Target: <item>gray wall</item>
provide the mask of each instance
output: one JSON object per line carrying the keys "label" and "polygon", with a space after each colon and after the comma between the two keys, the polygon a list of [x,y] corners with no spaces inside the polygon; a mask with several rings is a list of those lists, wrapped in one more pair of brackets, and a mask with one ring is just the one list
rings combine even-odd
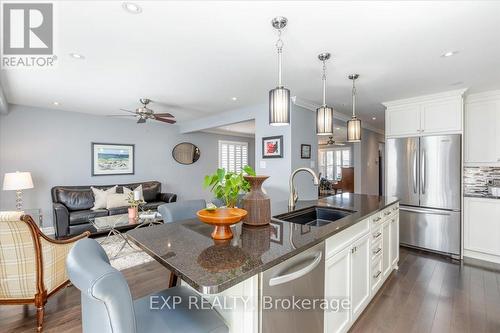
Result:
{"label": "gray wall", "polygon": [[[0,175],[18,170],[32,172],[35,188],[24,192],[24,207],[29,208],[42,208],[44,217],[44,226],[52,226],[52,217],[50,187],[57,185],[111,184],[155,180],[162,182],[163,191],[173,192],[178,194],[180,200],[199,198],[211,199],[211,194],[202,188],[203,177],[217,168],[218,162],[218,139],[249,142],[249,164],[253,166],[255,153],[253,138],[235,137],[204,133],[179,134],[178,127],[155,122],[139,125],[132,120],[104,117],[72,112],[11,105],[8,115],[0,115]],[[111,176],[91,176],[91,142],[128,143],[135,144],[135,175]],[[179,165],[171,156],[172,147],[183,141],[192,142],[201,149],[201,157],[194,165]],[[15,207],[15,192],[0,191],[0,209],[9,210]]]}
{"label": "gray wall", "polygon": [[355,178],[355,192],[365,194],[378,195],[379,187],[378,155],[379,147],[379,143],[385,142],[385,137],[381,134],[365,129],[362,129],[362,142],[354,144],[354,156]]}

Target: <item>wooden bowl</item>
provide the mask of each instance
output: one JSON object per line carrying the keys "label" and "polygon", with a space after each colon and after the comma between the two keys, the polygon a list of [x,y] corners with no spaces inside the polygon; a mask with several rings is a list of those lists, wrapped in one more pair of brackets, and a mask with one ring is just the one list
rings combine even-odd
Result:
{"label": "wooden bowl", "polygon": [[205,210],[207,209],[199,210],[197,213],[198,218],[203,222],[207,224],[214,225],[215,228],[211,235],[213,239],[220,240],[231,239],[233,236],[230,226],[239,222],[247,216],[247,211],[242,209],[236,208],[218,208],[214,210]]}

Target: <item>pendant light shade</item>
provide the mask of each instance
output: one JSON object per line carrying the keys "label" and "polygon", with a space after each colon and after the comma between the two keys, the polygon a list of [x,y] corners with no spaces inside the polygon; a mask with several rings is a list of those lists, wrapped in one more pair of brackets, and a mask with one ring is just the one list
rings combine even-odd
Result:
{"label": "pendant light shade", "polygon": [[323,87],[323,105],[316,110],[316,131],[317,135],[324,135],[333,136],[333,113],[334,111],[332,107],[327,106],[326,101],[326,62],[330,57],[330,53],[322,53],[318,55],[319,60],[323,62],[323,73],[322,77]]}
{"label": "pendant light shade", "polygon": [[269,92],[269,124],[273,126],[282,126],[290,124],[290,111],[291,107],[290,102],[290,90],[284,87],[282,83],[282,56],[283,42],[281,38],[282,29],[287,25],[287,19],[284,17],[276,17],[271,22],[273,27],[278,30],[278,38],[276,45],[278,56],[278,86]]}
{"label": "pendant light shade", "polygon": [[316,129],[317,135],[328,135],[332,136],[333,134],[333,108],[326,106],[321,106],[315,111],[317,112],[316,117]]}
{"label": "pendant light shade", "polygon": [[356,96],[355,79],[359,78],[359,74],[351,74],[348,78],[352,80],[353,84],[352,89],[352,116],[351,120],[347,121],[347,142],[361,142],[361,120],[357,118],[355,114],[356,102]]}
{"label": "pendant light shade", "polygon": [[290,121],[290,90],[286,88],[282,87],[278,87],[269,91],[269,124],[273,126],[280,126],[289,125]]}

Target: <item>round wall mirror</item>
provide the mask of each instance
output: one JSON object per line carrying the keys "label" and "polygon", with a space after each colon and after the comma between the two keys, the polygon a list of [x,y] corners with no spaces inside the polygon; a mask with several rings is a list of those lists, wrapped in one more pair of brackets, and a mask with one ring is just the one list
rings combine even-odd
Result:
{"label": "round wall mirror", "polygon": [[196,145],[187,142],[183,142],[178,144],[173,148],[172,155],[175,160],[179,163],[187,165],[195,163],[199,159],[200,155],[200,149]]}

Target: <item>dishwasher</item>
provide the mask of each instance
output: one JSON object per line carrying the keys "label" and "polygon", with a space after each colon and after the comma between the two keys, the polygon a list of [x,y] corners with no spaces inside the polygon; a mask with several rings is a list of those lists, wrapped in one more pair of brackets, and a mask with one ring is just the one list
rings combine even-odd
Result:
{"label": "dishwasher", "polygon": [[301,333],[305,332],[314,333],[322,333],[324,325],[324,311],[317,306],[315,310],[310,307],[293,307],[293,301],[304,299],[310,299],[312,304],[314,299],[320,300],[324,299],[324,272],[325,268],[324,253],[324,242],[315,246],[263,272],[260,280],[262,284],[260,297],[261,311],[261,333]]}

